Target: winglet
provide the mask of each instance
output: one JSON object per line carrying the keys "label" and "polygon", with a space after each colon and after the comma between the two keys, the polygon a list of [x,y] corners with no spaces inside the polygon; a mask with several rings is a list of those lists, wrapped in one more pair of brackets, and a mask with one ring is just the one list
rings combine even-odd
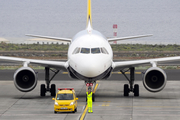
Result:
{"label": "winglet", "polygon": [[90,27],[89,26],[89,22],[92,29],[92,22],[91,9],[91,0],[87,0],[87,19],[86,28]]}

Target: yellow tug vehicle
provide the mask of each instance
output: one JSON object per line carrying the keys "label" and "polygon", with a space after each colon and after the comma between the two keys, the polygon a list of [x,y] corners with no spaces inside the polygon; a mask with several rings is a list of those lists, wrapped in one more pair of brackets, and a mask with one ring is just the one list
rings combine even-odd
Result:
{"label": "yellow tug vehicle", "polygon": [[54,113],[61,112],[73,112],[73,113],[77,112],[77,102],[78,98],[76,96],[74,88],[58,88],[59,91],[57,93],[55,98],[53,98],[51,99],[55,101],[54,104]]}

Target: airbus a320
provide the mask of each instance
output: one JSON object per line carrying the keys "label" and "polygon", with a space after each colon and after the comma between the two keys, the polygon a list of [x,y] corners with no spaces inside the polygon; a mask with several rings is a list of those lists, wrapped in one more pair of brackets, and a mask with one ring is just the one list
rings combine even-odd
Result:
{"label": "airbus a320", "polygon": [[[171,61],[175,61],[180,60],[180,57],[172,57],[152,59],[138,60],[129,61],[113,62],[113,52],[110,44],[109,43],[113,41],[117,41],[138,38],[151,36],[150,34],[125,37],[117,38],[113,38],[107,39],[104,35],[97,31],[93,29],[92,25],[91,6],[91,0],[87,0],[87,18],[86,29],[79,32],[71,39],[69,38],[64,38],[45,36],[28,34],[27,36],[35,37],[52,39],[54,40],[65,41],[70,43],[68,51],[68,60],[64,62],[62,61],[52,61],[42,60],[28,59],[12,57],[0,56],[0,60],[4,60],[18,62],[22,62],[23,66],[17,70],[14,74],[14,83],[17,89],[23,92],[30,92],[36,87],[38,79],[37,78],[37,73],[33,69],[29,67],[29,64],[37,64],[45,67],[45,83],[47,84],[42,84],[40,94],[41,96],[45,96],[46,92],[50,92],[51,96],[55,96],[56,92],[56,88],[55,84],[51,84],[51,81],[56,74],[60,71],[68,71],[69,76],[74,79],[77,79],[85,81],[85,83],[96,83],[97,80],[102,80],[106,79],[110,77],[113,71],[119,71],[123,73],[126,77],[130,84],[124,84],[124,96],[129,96],[129,92],[133,92],[135,96],[139,96],[139,85],[134,83],[134,75],[136,66],[147,65],[151,65],[151,67],[144,72],[143,84],[146,89],[151,92],[158,92],[162,90],[165,86],[167,81],[167,77],[165,72],[161,68],[157,67],[158,63],[162,62]],[[52,78],[49,77],[49,72],[53,69],[54,74]],[[125,74],[126,70],[130,70],[130,79]]]}

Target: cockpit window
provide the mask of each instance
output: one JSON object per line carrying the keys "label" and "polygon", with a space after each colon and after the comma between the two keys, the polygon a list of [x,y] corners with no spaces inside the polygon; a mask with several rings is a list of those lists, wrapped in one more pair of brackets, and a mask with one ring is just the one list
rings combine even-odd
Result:
{"label": "cockpit window", "polygon": [[107,50],[105,50],[107,49],[103,47],[101,48],[81,48],[77,47],[77,49],[76,47],[72,54],[78,54],[79,53],[88,54],[92,53],[90,54],[98,54],[102,53],[105,54],[109,54]]}
{"label": "cockpit window", "polygon": [[91,48],[91,53],[94,54],[101,53],[100,50],[100,48]]}
{"label": "cockpit window", "polygon": [[81,53],[88,54],[90,53],[90,48],[81,48]]}
{"label": "cockpit window", "polygon": [[80,52],[80,48],[78,47],[74,50],[73,54],[76,54]]}
{"label": "cockpit window", "polygon": [[102,49],[101,47],[101,52],[105,54],[109,54],[107,50],[103,47]]}

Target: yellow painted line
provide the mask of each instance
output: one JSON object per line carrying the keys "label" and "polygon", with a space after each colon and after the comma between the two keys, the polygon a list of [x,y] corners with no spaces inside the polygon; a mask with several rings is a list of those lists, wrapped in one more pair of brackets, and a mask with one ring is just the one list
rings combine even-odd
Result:
{"label": "yellow painted line", "polygon": [[68,74],[68,72],[62,72],[62,74]]}
{"label": "yellow painted line", "polygon": [[104,101],[102,102],[106,102],[101,105],[102,106],[109,106],[109,102],[112,102],[110,101]]}
{"label": "yellow painted line", "polygon": [[98,83],[101,81],[99,80],[95,81]]}
{"label": "yellow painted line", "polygon": [[[84,120],[84,118],[88,109],[88,108],[87,104],[84,110],[82,115],[81,116],[80,120]],[[94,89],[93,93],[95,93],[98,86],[98,85],[97,83]]]}
{"label": "yellow painted line", "polygon": [[[112,72],[112,74],[123,74],[120,72]],[[135,72],[135,74],[141,74],[141,72]],[[130,74],[130,72],[125,72],[125,74]]]}
{"label": "yellow painted line", "polygon": [[93,93],[95,93],[98,86],[98,83],[97,83],[94,89]]}
{"label": "yellow painted line", "polygon": [[84,118],[86,114],[88,107],[86,104],[86,108],[85,108],[83,113],[80,119],[80,120],[84,120]]}
{"label": "yellow painted line", "polygon": [[108,104],[103,104],[100,106],[109,106],[109,102]]}

